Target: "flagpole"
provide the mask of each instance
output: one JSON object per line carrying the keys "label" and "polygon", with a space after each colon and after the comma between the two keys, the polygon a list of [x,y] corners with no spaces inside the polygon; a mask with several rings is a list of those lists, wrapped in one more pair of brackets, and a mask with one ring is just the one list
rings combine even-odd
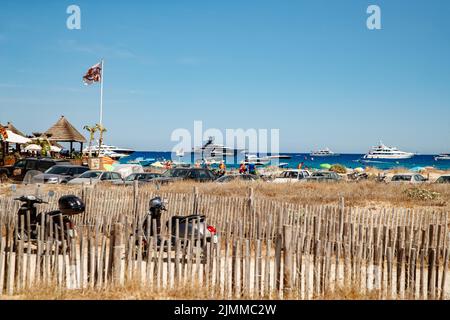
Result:
{"label": "flagpole", "polygon": [[101,86],[100,103],[100,123],[99,123],[102,127],[103,121],[103,84],[104,66],[104,61],[102,58],[101,65]]}

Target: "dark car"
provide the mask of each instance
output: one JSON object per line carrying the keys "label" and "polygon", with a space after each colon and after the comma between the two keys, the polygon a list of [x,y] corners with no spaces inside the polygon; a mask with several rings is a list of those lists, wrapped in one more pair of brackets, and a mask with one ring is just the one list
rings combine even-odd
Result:
{"label": "dark car", "polygon": [[56,165],[70,165],[70,162],[66,160],[60,160],[44,158],[40,159],[36,158],[27,158],[18,161],[12,166],[6,166],[0,167],[0,179],[5,181],[6,177],[16,181],[22,181],[28,171],[38,171],[43,173],[50,168]]}
{"label": "dark car", "polygon": [[209,182],[213,181],[217,178],[215,174],[211,171],[207,169],[201,168],[177,168],[173,169],[166,170],[159,178],[152,179],[151,182],[158,183],[166,183],[184,180],[191,180],[199,182]]}
{"label": "dark car", "polygon": [[162,175],[158,173],[133,173],[126,177],[123,182],[116,182],[113,184],[124,185],[122,184],[129,185],[133,185],[134,181],[138,181],[140,183],[144,183],[151,182],[152,179],[158,178]]}
{"label": "dark car", "polygon": [[259,179],[259,177],[255,175],[247,174],[233,174],[229,175],[226,175],[219,178],[214,182],[223,183],[225,183],[235,181],[255,181]]}
{"label": "dark car", "polygon": [[64,184],[73,179],[77,177],[87,171],[89,171],[89,167],[70,165],[55,165],[46,171],[42,174],[35,175],[32,179],[32,183],[60,184]]}
{"label": "dark car", "polygon": [[311,182],[336,182],[341,180],[342,179],[340,175],[334,172],[330,171],[319,171],[311,174],[311,176],[306,178],[306,181]]}

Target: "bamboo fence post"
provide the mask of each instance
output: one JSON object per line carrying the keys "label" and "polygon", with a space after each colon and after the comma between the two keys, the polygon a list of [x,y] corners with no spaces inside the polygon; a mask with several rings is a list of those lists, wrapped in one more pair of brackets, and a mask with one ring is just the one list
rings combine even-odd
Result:
{"label": "bamboo fence post", "polygon": [[112,266],[113,276],[113,282],[116,286],[122,284],[121,278],[122,272],[122,259],[124,252],[124,244],[123,225],[120,223],[115,223],[114,226],[113,237],[114,241],[113,262]]}
{"label": "bamboo fence post", "polygon": [[284,270],[283,275],[283,296],[285,299],[290,297],[292,293],[292,272],[293,268],[292,253],[292,226],[285,225],[283,229],[284,235],[283,265]]}

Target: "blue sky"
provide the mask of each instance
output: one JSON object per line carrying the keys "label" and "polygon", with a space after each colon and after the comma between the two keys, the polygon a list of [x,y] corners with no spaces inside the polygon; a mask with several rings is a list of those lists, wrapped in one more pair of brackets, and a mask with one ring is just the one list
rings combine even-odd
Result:
{"label": "blue sky", "polygon": [[[281,151],[286,152],[305,152],[327,146],[338,152],[365,152],[380,139],[386,143],[410,151],[432,154],[450,150],[450,4],[448,0],[416,1],[397,0],[345,1],[318,0],[312,1],[289,0],[167,1],[77,1],[23,1],[1,0],[0,8],[0,123],[11,121],[20,129],[28,133],[45,130],[64,114],[80,131],[83,125],[98,122],[99,86],[83,86],[81,78],[88,67],[105,57],[105,125],[109,130],[106,143],[143,150],[170,150],[175,143],[170,141],[172,130],[179,128],[193,129],[193,120],[202,120],[205,128],[251,128],[280,129]],[[369,4],[379,4],[382,14],[382,30],[371,31],[366,28],[366,10]],[[81,7],[82,30],[66,29],[67,8],[72,3]]]}

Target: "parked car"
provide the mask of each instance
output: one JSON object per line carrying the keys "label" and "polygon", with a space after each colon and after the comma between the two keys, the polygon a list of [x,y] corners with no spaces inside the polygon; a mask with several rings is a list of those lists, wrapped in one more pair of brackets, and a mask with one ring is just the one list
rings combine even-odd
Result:
{"label": "parked car", "polygon": [[404,183],[404,182],[408,183],[412,183],[416,184],[419,183],[423,183],[427,181],[427,179],[420,174],[411,174],[405,173],[407,174],[398,174],[394,175],[391,179],[391,182],[400,183]]}
{"label": "parked car", "polygon": [[318,171],[313,173],[308,178],[307,176],[306,181],[311,182],[336,182],[341,180],[342,179],[340,175],[334,172],[330,171]]}
{"label": "parked car", "polygon": [[287,170],[282,172],[280,176],[275,178],[272,182],[275,183],[295,183],[301,181],[306,181],[304,180],[310,176],[311,176],[310,172],[306,170],[294,169],[292,170]]}
{"label": "parked car", "polygon": [[247,182],[251,181],[255,181],[259,179],[259,177],[255,175],[247,174],[229,174],[231,175],[226,175],[219,178],[214,182],[221,183],[225,183],[235,181],[247,181]]}
{"label": "parked car", "polygon": [[91,170],[93,171],[88,171],[82,174],[78,177],[69,181],[68,184],[69,185],[84,184],[82,183],[89,184],[92,182],[92,184],[102,183],[106,183],[123,182],[123,179],[122,179],[120,174],[116,172]]}
{"label": "parked car", "polygon": [[447,175],[439,177],[436,181],[436,183],[450,183],[450,175]]}
{"label": "parked car", "polygon": [[157,178],[161,176],[161,174],[157,173],[135,173],[131,174],[122,181],[123,182],[119,181],[113,183],[115,184],[122,185],[120,184],[130,185],[134,184],[134,181],[138,181],[140,183],[146,183],[151,181],[152,179]]}
{"label": "parked car", "polygon": [[90,169],[88,167],[71,165],[55,165],[46,171],[42,174],[35,175],[32,179],[32,183],[57,184],[64,184],[73,179],[79,176]]}
{"label": "parked car", "polygon": [[66,160],[61,160],[44,158],[40,159],[36,158],[28,158],[17,161],[13,166],[6,166],[0,167],[0,180],[4,181],[8,178],[17,181],[23,181],[26,174],[30,171],[37,171],[43,173],[50,168],[56,165],[70,165],[70,162]]}
{"label": "parked car", "polygon": [[208,182],[213,181],[217,178],[212,171],[202,168],[173,168],[175,169],[170,169],[166,171],[159,177],[151,180],[151,182],[160,183],[166,183],[184,180],[191,180],[199,182]]}

